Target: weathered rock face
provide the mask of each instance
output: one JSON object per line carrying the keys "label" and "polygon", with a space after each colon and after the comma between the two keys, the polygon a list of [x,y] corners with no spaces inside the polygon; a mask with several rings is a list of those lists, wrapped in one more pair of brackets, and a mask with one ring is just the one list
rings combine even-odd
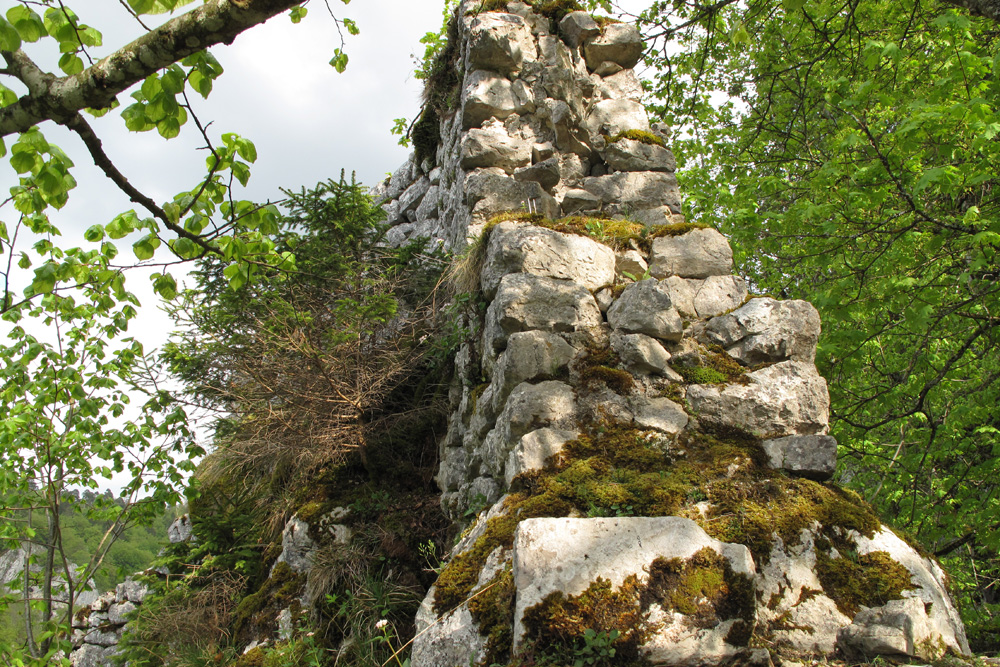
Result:
{"label": "weathered rock face", "polygon": [[[380,190],[395,244],[423,235],[455,251],[482,233],[477,279],[487,308],[471,321],[472,339],[458,352],[449,431],[441,442],[438,478],[444,510],[458,522],[475,508],[486,507],[460,541],[418,612],[413,667],[505,663],[513,653],[569,659],[588,630],[623,652],[664,666],[715,665],[738,660],[768,661],[750,648],[755,637],[774,650],[812,657],[893,654],[932,660],[942,649],[967,653],[964,631],[946,592],[940,567],[897,538],[853,495],[825,482],[835,470],[837,442],[830,436],[828,387],[813,363],[821,326],[816,310],[806,302],[750,299],[745,280],[733,274],[733,252],[719,231],[683,222],[673,156],[662,142],[670,133],[647,118],[633,70],[643,48],[635,29],[572,12],[556,23],[513,1],[504,12],[457,13],[464,72],[455,108],[442,116],[437,153],[399,169]],[[616,235],[603,219],[569,220],[562,216],[599,214],[657,226],[650,235]]]}

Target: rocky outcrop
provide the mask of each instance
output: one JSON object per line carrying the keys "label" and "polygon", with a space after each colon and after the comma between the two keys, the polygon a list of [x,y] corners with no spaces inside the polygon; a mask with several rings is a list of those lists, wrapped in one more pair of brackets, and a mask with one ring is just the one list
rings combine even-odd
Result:
{"label": "rocky outcrop", "polygon": [[965,654],[969,649],[939,566],[893,534],[852,494],[826,482],[835,471],[837,442],[829,434],[829,395],[814,362],[821,327],[817,312],[808,302],[749,297],[746,281],[733,274],[733,253],[723,234],[706,226],[684,223],[666,128],[648,121],[633,70],[643,48],[635,29],[571,11],[557,23],[517,1],[503,11],[483,12],[467,1],[456,15],[463,72],[454,108],[440,116],[440,142],[426,158],[403,166],[378,191],[392,227],[387,238],[396,245],[423,235],[456,252],[475,240],[468,284],[478,284],[486,307],[481,317],[469,316],[469,340],[457,354],[452,416],[440,447],[439,483],[444,509],[456,522],[485,507],[453,551],[418,614],[413,667],[505,663],[512,654],[557,661],[596,641],[662,666],[715,665],[740,660],[768,663],[754,644],[801,657],[897,655],[929,660],[946,651]]}

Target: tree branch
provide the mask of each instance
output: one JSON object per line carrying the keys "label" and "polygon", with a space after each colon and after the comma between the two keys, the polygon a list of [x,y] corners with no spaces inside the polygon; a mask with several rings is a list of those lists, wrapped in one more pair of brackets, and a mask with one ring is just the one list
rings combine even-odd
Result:
{"label": "tree branch", "polygon": [[[302,0],[210,0],[205,4],[169,21],[132,42],[77,75],[59,78],[46,73],[41,86],[28,84],[29,93],[14,104],[0,110],[0,136],[23,132],[46,119],[65,123],[81,110],[87,108],[108,108],[117,95],[148,76],[188,56],[220,43],[229,44],[242,32],[298,4]],[[10,69],[18,66],[19,52],[2,54]]]}

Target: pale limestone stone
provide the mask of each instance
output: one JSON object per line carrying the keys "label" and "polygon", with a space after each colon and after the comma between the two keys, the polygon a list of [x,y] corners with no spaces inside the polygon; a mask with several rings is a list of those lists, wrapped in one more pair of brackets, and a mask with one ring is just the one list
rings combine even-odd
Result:
{"label": "pale limestone stone", "polygon": [[617,251],[615,254],[616,258],[616,271],[618,275],[635,280],[639,280],[643,278],[648,266],[642,255],[638,250],[631,249]]}
{"label": "pale limestone stone", "polygon": [[409,187],[400,197],[398,201],[400,214],[405,215],[415,211],[430,188],[430,180],[423,176],[421,179]]}
{"label": "pale limestone stone", "polygon": [[635,423],[643,428],[655,430],[670,434],[680,433],[688,424],[689,418],[680,405],[665,397],[649,398],[638,396],[632,398],[631,403]]}
{"label": "pale limestone stone", "polygon": [[486,639],[480,635],[478,628],[466,606],[461,606],[439,618],[433,609],[433,603],[435,588],[432,587],[419,608],[416,617],[416,637],[413,642],[411,661],[412,667],[466,667],[470,664],[477,664],[485,659]]}
{"label": "pale limestone stone", "polygon": [[78,649],[74,650],[71,654],[70,659],[72,667],[107,667],[110,663],[111,659],[117,654],[117,646],[106,647],[90,644],[85,644]]}
{"label": "pale limestone stone", "polygon": [[570,47],[574,48],[578,47],[588,39],[600,34],[601,30],[590,14],[584,11],[576,11],[568,13],[560,22],[559,27],[560,35]]}
{"label": "pale limestone stone", "polygon": [[605,204],[604,211],[613,214],[632,215],[637,211],[644,209],[660,209],[664,207],[680,210],[680,194],[674,174],[655,172],[617,172],[606,176],[584,178],[581,184],[583,189],[598,197]]}
{"label": "pale limestone stone", "polygon": [[728,242],[723,235],[713,229],[695,229],[682,235],[662,237],[654,239],[650,259],[650,270],[653,276],[659,278],[675,275],[685,278],[704,278],[715,275],[729,275],[732,270],[732,252]]}
{"label": "pale limestone stone", "polygon": [[626,333],[639,333],[663,340],[674,342],[679,341],[683,334],[683,324],[676,310],[672,305],[669,294],[655,279],[647,279],[629,285],[608,311],[608,322],[613,328]]}
{"label": "pale limestone stone", "polygon": [[568,215],[581,212],[596,211],[600,209],[602,201],[600,197],[582,189],[574,188],[566,190],[563,194],[561,204],[563,211]]}
{"label": "pale limestone stone", "polygon": [[485,295],[490,299],[495,294],[503,276],[513,273],[523,273],[570,281],[589,290],[594,290],[612,284],[615,278],[615,255],[611,249],[589,238],[574,234],[568,234],[519,222],[502,222],[492,229],[487,248],[486,259],[482,272],[481,286]]}
{"label": "pale limestone stone", "polygon": [[513,571],[517,594],[515,608],[514,641],[515,648],[520,645],[524,636],[523,617],[526,610],[538,604],[550,593],[560,592],[568,596],[579,595],[599,577],[609,580],[612,586],[619,587],[630,574],[645,580],[648,576],[648,567],[657,558],[676,558],[687,559],[703,548],[710,548],[728,560],[734,572],[751,577],[755,575],[755,565],[746,546],[723,543],[708,536],[693,520],[676,517],[621,517],[580,519],[560,518],[527,519],[519,524],[514,538]]}
{"label": "pale limestone stone", "polygon": [[542,428],[523,435],[510,453],[505,467],[505,481],[508,487],[516,475],[533,470],[538,470],[544,468],[546,460],[560,452],[566,443],[579,437],[579,432],[574,430]]}
{"label": "pale limestone stone", "polygon": [[603,78],[597,85],[599,95],[605,99],[626,99],[641,102],[643,96],[643,92],[641,84],[633,69],[627,69]]}
{"label": "pale limestone stone", "polygon": [[623,67],[617,63],[610,61],[604,61],[594,69],[594,74],[600,77],[612,76],[625,70]]}
{"label": "pale limestone stone", "polygon": [[612,23],[604,27],[601,34],[585,43],[583,50],[587,65],[591,70],[595,70],[604,62],[611,61],[626,69],[633,68],[638,62],[645,46],[638,31],[634,26],[623,23]]}
{"label": "pale limestone stone", "polygon": [[[908,570],[916,590],[903,591],[903,597],[916,599],[924,613],[923,617],[929,628],[932,646],[936,648],[942,644],[946,648],[962,655],[968,655],[970,651],[961,617],[951,600],[947,585],[947,576],[936,561],[924,557],[887,527],[883,528],[870,539],[863,536],[854,536],[859,556],[879,551],[886,552],[897,562]],[[935,656],[919,650],[908,655],[925,659],[939,658],[940,654]],[[917,649],[921,649],[921,642],[917,639]],[[918,623],[922,618],[918,616],[913,622]],[[838,647],[842,643],[838,636]],[[864,636],[864,632],[856,636]]]}
{"label": "pale limestone stone", "polygon": [[828,429],[829,396],[825,379],[820,376],[813,365],[807,362],[785,361],[747,374],[751,384],[709,385],[692,385],[688,387],[687,398],[689,410],[701,420],[738,428],[759,435],[773,438],[791,435],[825,434]]}
{"label": "pale limestone stone", "polygon": [[505,407],[498,417],[496,427],[487,434],[477,455],[481,463],[480,468],[483,474],[502,480],[511,450],[523,436],[532,430],[545,426],[567,430],[575,426],[577,411],[574,392],[569,385],[558,381],[547,381],[534,385],[524,382],[512,391]]}
{"label": "pale limestone stone", "polygon": [[618,171],[646,171],[673,172],[677,169],[675,159],[670,149],[657,145],[623,138],[616,141],[608,142],[602,154],[603,159],[611,169]]}
{"label": "pale limestone stone", "polygon": [[539,183],[517,181],[499,168],[485,168],[470,172],[466,177],[464,185],[464,200],[467,207],[471,208],[474,219],[485,221],[497,214],[513,210],[525,210],[530,202],[536,206],[539,213],[550,218],[557,218],[559,208],[554,198],[545,191]]}
{"label": "pale limestone stone", "polygon": [[189,514],[184,514],[173,521],[167,530],[168,539],[171,544],[185,542],[192,538],[192,526]]}
{"label": "pale limestone stone", "polygon": [[710,320],[704,334],[707,340],[725,347],[730,355],[748,365],[789,359],[811,362],[815,359],[816,347],[821,330],[819,314],[811,304],[805,301],[779,301],[769,298],[756,298],[729,314]]}
{"label": "pale limestone stone", "polygon": [[936,646],[935,641],[938,637],[931,627],[922,603],[917,597],[890,601],[881,607],[861,609],[850,626],[843,628],[838,634],[838,648],[849,658],[864,660],[877,655],[902,656],[932,661],[943,657],[946,648]]}
{"label": "pale limestone stone", "polygon": [[546,103],[552,130],[555,136],[555,146],[561,151],[577,154],[585,158],[589,159],[592,153],[589,134],[584,130],[578,127],[578,116],[564,100],[547,99]]}
{"label": "pale limestone stone", "polygon": [[729,275],[711,276],[702,281],[696,291],[693,301],[696,316],[700,318],[709,318],[725,313],[741,305],[747,297],[747,288],[745,280],[741,277]]}
{"label": "pale limestone stone", "polygon": [[473,70],[489,70],[507,74],[520,70],[526,54],[533,60],[535,48],[529,28],[522,17],[513,14],[486,12],[470,18],[468,37],[468,69]]}
{"label": "pale limestone stone", "polygon": [[816,555],[813,530],[802,530],[799,542],[794,545],[785,545],[777,536],[766,565],[761,566],[757,580],[758,599],[757,610],[758,627],[773,633],[777,643],[801,652],[829,655],[835,650],[837,632],[851,621],[839,610],[835,602],[824,593],[816,572]]}
{"label": "pale limestone stone", "polygon": [[769,463],[772,468],[785,470],[798,475],[820,480],[830,479],[835,471],[837,458],[837,440],[829,435],[805,435],[803,436],[791,436],[763,441],[762,446],[769,459]]}
{"label": "pale limestone stone", "polygon": [[137,609],[136,604],[128,601],[111,605],[108,611],[108,622],[113,625],[124,625],[127,621],[126,616]]}
{"label": "pale limestone stone", "polygon": [[667,370],[671,355],[657,340],[646,335],[638,333],[630,334],[623,334],[619,332],[613,332],[611,336],[611,346],[625,365],[631,372],[640,374],[663,373]]}
{"label": "pale limestone stone", "polygon": [[312,553],[315,547],[315,543],[309,534],[309,525],[294,515],[286,524],[282,533],[282,551],[274,565],[285,562],[294,573],[306,573],[312,565]]}
{"label": "pale limestone stone", "polygon": [[129,577],[122,583],[117,585],[114,598],[116,602],[121,603],[126,601],[138,604],[141,603],[150,592],[149,588],[146,584],[134,580]]}
{"label": "pale limestone stone", "polygon": [[533,181],[539,183],[545,190],[550,191],[561,181],[561,169],[559,157],[552,157],[548,159],[529,166],[519,168],[514,171],[514,179],[521,181]]}
{"label": "pale limestone stone", "polygon": [[520,331],[538,330],[558,333],[575,331],[600,325],[603,317],[591,293],[585,288],[576,284],[546,277],[520,273],[503,276],[495,298],[487,310],[484,338],[488,349],[498,351],[502,350],[510,334]]}
{"label": "pale limestone stone", "polygon": [[608,99],[598,102],[591,110],[583,124],[584,128],[594,137],[599,135],[614,136],[623,131],[634,130],[649,131],[649,123],[645,108],[640,102],[625,98],[626,99]]}
{"label": "pale limestone stone", "polygon": [[414,217],[418,224],[415,229],[419,228],[421,223],[438,218],[439,214],[441,197],[439,186],[431,185],[423,197],[419,205],[414,212]]}
{"label": "pale limestone stone", "polygon": [[464,134],[461,144],[461,157],[460,164],[463,169],[470,169],[486,167],[497,167],[511,174],[515,169],[529,165],[531,158],[531,144],[522,138],[510,136],[502,124],[494,123],[483,129],[473,128]]}
{"label": "pale limestone stone", "polygon": [[497,73],[484,70],[476,70],[466,75],[466,82],[462,92],[462,109],[463,127],[467,129],[481,126],[485,121],[491,118],[504,119],[519,110],[519,105],[514,95],[511,82]]}
{"label": "pale limestone stone", "polygon": [[538,331],[528,331],[511,334],[506,349],[499,357],[491,387],[496,387],[489,397],[485,395],[479,400],[491,402],[495,411],[499,411],[512,390],[519,384],[544,379],[551,379],[567,371],[568,366],[576,354],[576,350],[562,338],[555,334]]}
{"label": "pale limestone stone", "polygon": [[604,315],[614,302],[614,298],[612,290],[609,288],[604,288],[594,293],[595,299],[597,302],[600,310]]}

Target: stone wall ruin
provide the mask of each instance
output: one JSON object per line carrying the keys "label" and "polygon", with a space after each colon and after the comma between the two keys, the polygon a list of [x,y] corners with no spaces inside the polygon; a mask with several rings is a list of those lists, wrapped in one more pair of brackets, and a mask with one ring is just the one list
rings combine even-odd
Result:
{"label": "stone wall ruin", "polygon": [[440,123],[441,140],[433,156],[407,162],[376,190],[387,213],[393,245],[424,236],[457,253],[470,244],[474,277],[488,306],[459,353],[449,432],[441,443],[438,479],[445,511],[456,520],[482,508],[420,608],[412,659],[414,667],[490,664],[518,653],[529,656],[575,655],[588,629],[626,653],[658,665],[718,664],[740,658],[766,664],[778,655],[803,657],[896,655],[932,659],[946,652],[969,653],[964,631],[938,564],[893,533],[854,495],[825,482],[835,471],[837,442],[828,435],[829,393],[813,362],[821,321],[809,302],[753,298],[734,270],[729,242],[711,227],[684,223],[667,128],[648,121],[635,72],[643,47],[636,29],[573,11],[556,22],[518,1],[488,13],[466,1],[457,13],[461,77],[457,106]]}

